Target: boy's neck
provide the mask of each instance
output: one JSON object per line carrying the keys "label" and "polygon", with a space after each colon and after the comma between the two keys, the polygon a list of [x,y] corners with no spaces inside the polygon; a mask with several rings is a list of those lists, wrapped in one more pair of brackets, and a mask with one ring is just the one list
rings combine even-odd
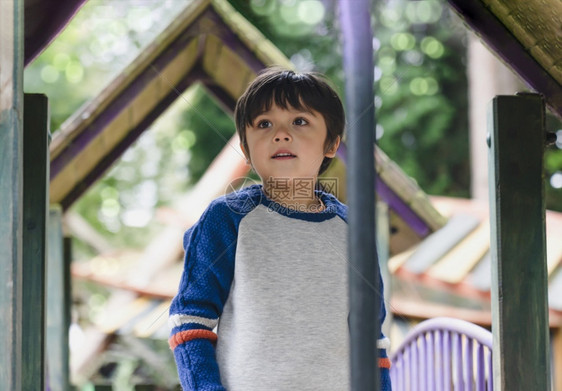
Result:
{"label": "boy's neck", "polygon": [[315,192],[316,178],[270,178],[264,181],[263,188],[266,196],[273,201],[287,208],[300,211],[317,212],[324,210],[324,205]]}

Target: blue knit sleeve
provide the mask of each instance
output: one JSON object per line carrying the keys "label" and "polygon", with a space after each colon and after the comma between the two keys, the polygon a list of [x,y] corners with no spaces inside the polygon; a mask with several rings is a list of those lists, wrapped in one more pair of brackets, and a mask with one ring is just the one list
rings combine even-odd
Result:
{"label": "blue knit sleeve", "polygon": [[185,252],[184,269],[177,294],[171,303],[169,322],[171,328],[170,347],[174,353],[179,377],[183,390],[214,391],[221,391],[225,390],[221,383],[219,371],[215,355],[215,345],[217,337],[213,330],[217,324],[230,290],[234,269],[234,256],[236,247],[237,227],[233,220],[229,218],[231,213],[227,206],[218,202],[213,202],[195,225],[184,234],[184,248]]}

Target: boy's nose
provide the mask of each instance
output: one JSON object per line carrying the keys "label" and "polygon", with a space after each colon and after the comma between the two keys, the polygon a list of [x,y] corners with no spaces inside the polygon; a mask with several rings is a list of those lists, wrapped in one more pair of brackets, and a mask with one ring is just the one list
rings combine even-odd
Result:
{"label": "boy's nose", "polygon": [[290,141],[290,137],[287,135],[281,137],[277,135],[274,140],[277,142],[281,141],[282,139],[286,141]]}
{"label": "boy's nose", "polygon": [[291,140],[291,136],[289,132],[283,127],[282,127],[278,129],[274,136],[274,141],[277,142],[282,141],[280,140],[289,141]]}

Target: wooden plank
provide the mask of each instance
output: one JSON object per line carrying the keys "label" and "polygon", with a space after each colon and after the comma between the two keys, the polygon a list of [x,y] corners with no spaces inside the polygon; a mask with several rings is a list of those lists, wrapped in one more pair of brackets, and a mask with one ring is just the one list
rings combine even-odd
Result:
{"label": "wooden plank", "polygon": [[48,185],[49,153],[48,147],[49,127],[49,119],[48,100],[46,96],[41,94],[25,94],[24,103],[24,131],[23,194],[23,227],[22,236],[24,245],[22,251],[22,334],[26,337],[22,339],[22,354],[25,359],[22,363],[22,370],[25,375],[22,379],[23,390],[43,390],[45,375],[44,371],[45,289],[46,235],[48,201]]}
{"label": "wooden plank", "polygon": [[417,246],[414,246],[408,250],[402,252],[390,258],[388,262],[388,268],[390,273],[395,273],[410,257],[417,249]]}
{"label": "wooden plank", "polygon": [[404,266],[408,271],[417,274],[421,274],[425,272],[438,260],[446,254],[479,225],[479,219],[471,215],[463,215],[459,214],[450,218],[446,225],[426,238],[418,247],[416,252],[408,259]]}
{"label": "wooden plank", "polygon": [[23,21],[24,9],[22,0],[2,0],[0,4],[0,165],[0,315],[0,385],[5,390],[21,390],[22,362],[22,338],[21,329],[22,315],[21,311],[22,295],[21,280],[22,276],[22,203],[23,147],[22,115],[23,109],[23,46],[24,36]]}
{"label": "wooden plank", "polygon": [[562,261],[562,241],[559,235],[562,231],[562,218],[555,216],[553,212],[547,212],[546,220],[547,260],[547,271],[550,277]]}
{"label": "wooden plank", "polygon": [[69,390],[69,347],[68,334],[70,323],[70,301],[69,240],[64,240],[62,230],[62,209],[57,206],[52,206],[49,212],[48,227],[48,249],[46,281],[47,291],[47,304],[46,351],[49,383],[52,390]]}
{"label": "wooden plank", "polygon": [[478,290],[482,292],[489,292],[491,285],[491,258],[489,250],[482,258],[474,269],[467,278],[467,282],[472,286]]}
{"label": "wooden plank", "polygon": [[515,96],[496,96],[492,102],[489,114],[490,147],[489,154],[491,250],[492,268],[492,325],[494,340],[494,387],[495,391],[530,390],[545,391],[550,390],[550,380],[546,258],[545,239],[545,212],[543,159],[545,136],[544,104],[542,98],[534,93]]}
{"label": "wooden plank", "polygon": [[549,308],[558,311],[562,311],[562,269],[558,269],[549,279],[549,287],[548,291],[549,297]]}
{"label": "wooden plank", "polygon": [[427,271],[430,276],[449,283],[454,284],[458,283],[462,281],[489,249],[489,222],[483,222],[479,227],[469,234],[456,246]]}

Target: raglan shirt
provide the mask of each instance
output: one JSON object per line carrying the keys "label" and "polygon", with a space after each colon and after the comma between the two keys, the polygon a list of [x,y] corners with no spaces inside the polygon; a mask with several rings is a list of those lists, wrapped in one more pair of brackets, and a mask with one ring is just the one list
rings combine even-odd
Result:
{"label": "raglan shirt", "polygon": [[[171,328],[170,346],[174,353],[181,384],[184,390],[212,391],[315,390],[345,390],[350,388],[347,271],[347,207],[330,194],[316,191],[326,207],[321,213],[301,212],[286,208],[268,198],[260,185],[254,185],[214,200],[196,223],[184,234],[185,265],[178,292],[171,303],[169,323]],[[382,334],[378,344],[382,391],[391,391],[387,353],[388,341]],[[385,317],[382,281],[379,275],[379,318],[382,324]]]}

